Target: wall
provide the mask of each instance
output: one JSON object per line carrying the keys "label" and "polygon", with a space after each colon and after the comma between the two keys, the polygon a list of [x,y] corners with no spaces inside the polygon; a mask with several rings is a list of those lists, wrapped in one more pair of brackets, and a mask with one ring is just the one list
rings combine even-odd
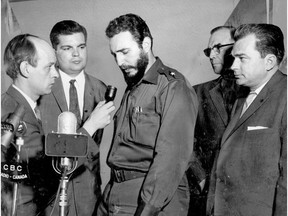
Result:
{"label": "wall", "polygon": [[[112,84],[118,88],[118,93],[115,101],[117,108],[126,85],[125,84],[122,75],[109,51],[108,42],[105,36],[105,29],[110,20],[125,13],[135,13],[141,16],[147,23],[154,38],[154,53],[162,59],[165,64],[178,70],[186,76],[192,85],[197,84],[217,77],[213,73],[208,58],[203,55],[203,49],[207,47],[210,31],[214,26],[222,25],[230,19],[234,9],[238,6],[239,0],[177,0],[120,0],[34,0],[30,1],[10,3],[21,29],[22,33],[30,33],[35,34],[47,40],[49,39],[49,33],[53,25],[57,22],[64,19],[72,19],[80,23],[86,27],[88,32],[88,45],[89,59],[86,71],[102,80],[107,84]],[[110,145],[112,133],[112,124],[106,128],[101,148],[101,157],[103,185],[105,185],[109,177],[109,170],[105,162],[108,149]],[[277,4],[277,10],[273,13],[278,15],[274,20],[280,23],[286,33],[287,23],[283,22],[283,18],[286,14],[286,8],[282,7],[287,4],[286,0],[276,0]],[[1,92],[5,91],[10,81],[2,72],[2,85]],[[266,0],[253,0],[249,6],[257,4],[265,8]],[[256,21],[260,20],[265,23],[266,14],[256,14]],[[248,8],[243,7],[244,11]],[[278,9],[281,13],[277,13]]]}

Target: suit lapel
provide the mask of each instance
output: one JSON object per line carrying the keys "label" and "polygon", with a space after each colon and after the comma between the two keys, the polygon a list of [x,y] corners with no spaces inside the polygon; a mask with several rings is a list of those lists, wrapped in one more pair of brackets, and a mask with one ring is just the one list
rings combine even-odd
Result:
{"label": "suit lapel", "polygon": [[232,116],[231,120],[228,125],[222,137],[221,146],[223,145],[223,144],[226,140],[231,134],[236,125],[239,120],[239,118],[241,114],[245,99],[246,98],[239,98],[241,99],[237,99],[236,104],[235,111],[232,112]]}
{"label": "suit lapel", "polygon": [[236,130],[243,122],[244,122],[254,113],[264,104],[269,97],[269,92],[267,88],[263,88],[263,89],[248,108],[244,114],[241,117],[235,127]]}
{"label": "suit lapel", "polygon": [[84,122],[85,121],[86,121],[90,114],[93,110],[96,105],[96,103],[93,92],[94,92],[93,86],[89,77],[85,72],[85,82],[84,99],[83,116],[82,118]]}
{"label": "suit lapel", "polygon": [[228,123],[228,116],[227,112],[223,103],[219,103],[219,101],[223,101],[223,100],[220,89],[220,85],[218,85],[216,84],[209,92],[211,99],[216,109],[224,124],[225,125],[229,124]]}
{"label": "suit lapel", "polygon": [[252,103],[248,108],[244,114],[239,118],[242,111],[243,105],[246,98],[241,98],[242,102],[239,102],[238,107],[235,114],[232,118],[222,137],[221,146],[224,145],[225,141],[245,122],[269,99],[271,92],[270,93],[271,86],[277,85],[277,84],[282,77],[281,71],[277,71],[271,78],[268,82],[260,92]]}
{"label": "suit lapel", "polygon": [[52,94],[53,94],[56,101],[60,110],[60,112],[67,111],[68,109],[68,108],[64,91],[62,83],[61,78],[58,78],[55,83],[52,89]]}

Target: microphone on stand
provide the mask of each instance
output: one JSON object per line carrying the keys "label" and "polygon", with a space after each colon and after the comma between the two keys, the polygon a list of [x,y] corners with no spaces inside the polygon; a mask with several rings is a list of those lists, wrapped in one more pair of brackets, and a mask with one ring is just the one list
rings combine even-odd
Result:
{"label": "microphone on stand", "polygon": [[26,130],[26,126],[24,122],[22,122],[23,117],[25,113],[25,108],[24,106],[19,104],[16,108],[14,112],[10,114],[5,122],[1,122],[1,145],[2,145],[7,148],[8,146],[11,142],[14,137],[14,136],[18,131],[19,135],[20,135],[24,134]]}
{"label": "microphone on stand", "polygon": [[[8,149],[11,143],[15,147],[16,151],[15,154],[16,160],[15,162],[8,160],[2,163],[1,164],[1,178],[7,178],[13,182],[11,209],[11,215],[16,215],[16,210],[18,194],[18,183],[27,178],[27,173],[20,161],[20,154],[21,148],[24,144],[24,140],[22,137],[25,133],[27,129],[25,122],[21,120],[24,118],[25,111],[25,107],[19,103],[14,112],[9,115],[5,122],[1,122],[1,153],[7,154]],[[7,155],[3,155],[4,158]],[[14,137],[16,138],[14,142]]]}
{"label": "microphone on stand", "polygon": [[84,157],[87,155],[88,143],[88,137],[83,134],[76,134],[77,119],[75,115],[71,112],[66,111],[61,113],[58,117],[58,124],[56,133],[52,132],[47,135],[45,145],[45,154],[48,156],[52,156],[52,164],[55,171],[59,174],[63,173],[65,168],[68,175],[76,169],[78,161],[77,157]]}
{"label": "microphone on stand", "polygon": [[45,147],[45,154],[48,156],[52,156],[52,165],[54,169],[57,173],[62,175],[60,182],[59,205],[59,212],[60,216],[64,216],[67,215],[68,200],[67,196],[68,180],[69,180],[67,175],[71,174],[77,167],[78,161],[78,157],[84,157],[87,155],[88,147],[88,137],[83,134],[76,134],[77,117],[71,112],[62,112],[58,117],[58,124],[56,133],[49,133],[46,138]]}

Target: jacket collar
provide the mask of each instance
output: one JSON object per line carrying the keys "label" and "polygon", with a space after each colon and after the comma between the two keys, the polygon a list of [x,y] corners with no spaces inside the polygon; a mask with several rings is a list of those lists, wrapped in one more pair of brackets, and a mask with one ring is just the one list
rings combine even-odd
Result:
{"label": "jacket collar", "polygon": [[164,65],[160,59],[161,58],[156,57],[156,61],[154,63],[149,69],[144,76],[142,80],[142,82],[146,82],[157,85],[159,73],[157,72],[159,67],[160,68],[164,66]]}
{"label": "jacket collar", "polygon": [[67,111],[68,109],[68,108],[67,104],[63,87],[62,81],[60,75],[58,79],[56,79],[54,86],[52,88],[52,93],[55,98],[56,101],[58,105],[60,110],[62,111],[60,112]]}
{"label": "jacket collar", "polygon": [[228,124],[228,114],[225,107],[223,103],[220,103],[218,102],[223,100],[223,99],[221,91],[220,84],[222,78],[220,77],[217,79],[216,79],[214,83],[215,83],[214,87],[209,90],[210,97],[219,115],[223,122],[225,126],[226,125]]}

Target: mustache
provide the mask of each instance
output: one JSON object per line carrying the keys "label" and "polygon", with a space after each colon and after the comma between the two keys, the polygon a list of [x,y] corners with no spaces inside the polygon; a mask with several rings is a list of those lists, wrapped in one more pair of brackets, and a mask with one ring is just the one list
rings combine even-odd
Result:
{"label": "mustache", "polygon": [[137,67],[129,65],[122,65],[119,67],[123,70],[132,69],[137,69]]}

